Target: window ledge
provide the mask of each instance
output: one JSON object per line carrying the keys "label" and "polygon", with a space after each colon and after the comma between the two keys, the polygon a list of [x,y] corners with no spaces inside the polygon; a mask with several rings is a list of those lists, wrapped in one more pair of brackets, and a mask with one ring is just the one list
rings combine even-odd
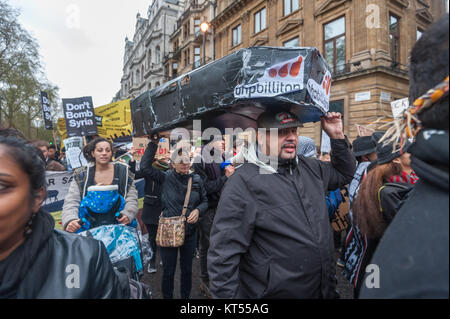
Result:
{"label": "window ledge", "polygon": [[229,50],[230,51],[234,50],[243,44],[242,40],[241,42],[231,47]]}
{"label": "window ledge", "polygon": [[301,7],[295,11],[292,12],[285,16],[282,16],[280,19],[279,17],[279,22],[280,22],[286,19],[295,15],[300,12],[303,8]]}
{"label": "window ledge", "polygon": [[261,30],[258,32],[251,35],[251,38],[253,38],[260,35],[266,31],[268,30],[267,26],[266,28]]}

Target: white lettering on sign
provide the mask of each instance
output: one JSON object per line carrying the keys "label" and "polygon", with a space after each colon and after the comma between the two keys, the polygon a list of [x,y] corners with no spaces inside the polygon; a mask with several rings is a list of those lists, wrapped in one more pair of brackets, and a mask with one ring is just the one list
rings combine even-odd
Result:
{"label": "white lettering on sign", "polygon": [[331,78],[332,80],[331,74],[327,71],[322,80],[322,82],[320,85],[315,81],[313,79],[309,79],[307,83],[307,89],[312,99],[321,109],[324,113],[328,112],[329,108],[329,101],[331,90]]}
{"label": "white lettering on sign", "polygon": [[267,97],[275,96],[291,92],[302,90],[304,86],[303,84],[304,78],[304,57],[300,55],[297,57],[266,68],[263,76],[258,79],[256,83],[250,84],[242,84],[235,87],[234,92],[234,98]]}

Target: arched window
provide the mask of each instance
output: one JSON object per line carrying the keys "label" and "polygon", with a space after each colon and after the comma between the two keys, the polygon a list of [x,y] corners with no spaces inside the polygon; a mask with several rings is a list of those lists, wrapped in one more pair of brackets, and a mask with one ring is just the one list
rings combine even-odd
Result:
{"label": "arched window", "polygon": [[156,60],[156,64],[159,64],[160,62],[160,48],[158,45],[155,50]]}
{"label": "arched window", "polygon": [[139,84],[140,82],[141,77],[139,68],[136,72],[136,84]]}
{"label": "arched window", "polygon": [[155,87],[157,87],[161,84],[159,82],[156,82]]}

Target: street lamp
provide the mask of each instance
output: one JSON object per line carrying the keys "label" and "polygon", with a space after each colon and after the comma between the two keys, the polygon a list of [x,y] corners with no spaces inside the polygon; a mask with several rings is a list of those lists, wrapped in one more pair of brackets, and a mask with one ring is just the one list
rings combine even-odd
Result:
{"label": "street lamp", "polygon": [[205,48],[206,46],[206,35],[208,30],[210,26],[209,24],[210,23],[204,22],[200,24],[200,28],[203,33],[203,65],[205,64],[206,60]]}

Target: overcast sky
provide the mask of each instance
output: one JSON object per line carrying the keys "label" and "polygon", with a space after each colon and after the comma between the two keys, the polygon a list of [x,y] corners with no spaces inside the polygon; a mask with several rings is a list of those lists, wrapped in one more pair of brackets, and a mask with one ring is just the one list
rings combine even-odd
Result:
{"label": "overcast sky", "polygon": [[60,98],[69,98],[85,96],[93,96],[94,107],[108,104],[120,88],[120,81],[122,74],[125,37],[133,38],[136,21],[136,15],[139,11],[143,17],[147,17],[147,8],[154,0],[9,0],[10,5],[21,10],[19,21],[25,29],[31,33],[37,40],[40,46],[41,61],[45,68],[48,80],[60,88],[59,92]]}

